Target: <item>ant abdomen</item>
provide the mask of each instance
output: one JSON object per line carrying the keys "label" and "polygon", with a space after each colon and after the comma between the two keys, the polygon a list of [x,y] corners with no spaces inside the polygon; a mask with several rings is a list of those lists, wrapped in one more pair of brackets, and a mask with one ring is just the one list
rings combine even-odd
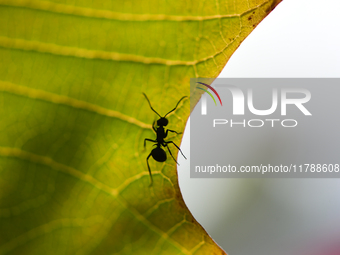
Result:
{"label": "ant abdomen", "polygon": [[154,159],[155,160],[159,162],[163,162],[166,161],[167,157],[165,152],[162,148],[158,147],[157,147],[152,150],[151,154]]}

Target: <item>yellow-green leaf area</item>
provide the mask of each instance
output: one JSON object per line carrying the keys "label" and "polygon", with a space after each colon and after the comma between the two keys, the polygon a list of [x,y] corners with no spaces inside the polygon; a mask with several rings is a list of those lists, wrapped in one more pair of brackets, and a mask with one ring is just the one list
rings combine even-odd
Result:
{"label": "yellow-green leaf area", "polygon": [[[191,215],[182,198],[178,185],[175,162],[165,147],[168,159],[163,163],[149,160],[154,182],[151,188],[146,159],[154,147],[148,142],[145,150],[143,144],[145,138],[156,139],[151,125],[158,117],[150,108],[142,93],[148,96],[154,108],[162,117],[174,107],[182,96],[189,96],[189,79],[196,77],[216,77],[241,42],[272,9],[278,4],[278,0],[218,1],[121,1],[83,1],[0,0],[0,234],[0,254],[224,254]],[[187,97],[167,117],[169,121],[168,128],[182,133],[190,111]],[[180,145],[181,134],[170,133],[166,140]],[[169,143],[173,156],[177,155],[177,148]]]}

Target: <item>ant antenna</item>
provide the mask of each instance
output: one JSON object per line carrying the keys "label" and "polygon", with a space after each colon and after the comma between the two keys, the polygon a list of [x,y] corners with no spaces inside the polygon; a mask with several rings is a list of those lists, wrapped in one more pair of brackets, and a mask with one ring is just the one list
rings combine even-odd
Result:
{"label": "ant antenna", "polygon": [[188,96],[183,96],[178,102],[174,109],[173,109],[166,114],[163,118],[165,118],[167,115],[175,110],[176,110],[176,109],[181,101]]}
{"label": "ant antenna", "polygon": [[[153,108],[151,105],[151,104],[148,98],[145,93],[141,93],[144,95],[148,102],[151,109],[160,117],[161,117]],[[177,107],[177,106],[176,105],[176,107]]]}

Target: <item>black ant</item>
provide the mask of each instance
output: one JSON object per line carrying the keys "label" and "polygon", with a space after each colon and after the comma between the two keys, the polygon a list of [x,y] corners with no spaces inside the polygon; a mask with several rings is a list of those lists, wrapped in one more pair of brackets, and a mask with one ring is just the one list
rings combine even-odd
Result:
{"label": "black ant", "polygon": [[[174,161],[179,165],[178,163],[173,156],[168,146],[169,143],[172,143],[181,153],[185,159],[187,159],[186,158],[179,147],[172,141],[164,141],[164,138],[166,138],[168,134],[168,132],[172,132],[178,134],[182,134],[172,130],[168,129],[165,131],[164,127],[168,125],[169,121],[166,118],[167,115],[175,110],[179,104],[183,99],[187,97],[188,96],[183,96],[178,102],[174,109],[173,109],[167,113],[164,117],[160,116],[153,108],[147,96],[143,92],[143,94],[148,102],[151,109],[153,111],[161,118],[156,121],[154,121],[152,127],[155,132],[157,137],[156,140],[148,139],[146,138],[144,141],[144,150],[146,145],[146,141],[154,142],[157,147],[153,149],[146,159],[149,173],[151,182],[150,185],[151,187],[153,183],[152,175],[148,161],[151,155],[153,159],[159,162],[165,162],[167,158],[165,151],[160,146],[167,147],[168,150]],[[154,127],[156,122],[157,122],[158,127]]]}

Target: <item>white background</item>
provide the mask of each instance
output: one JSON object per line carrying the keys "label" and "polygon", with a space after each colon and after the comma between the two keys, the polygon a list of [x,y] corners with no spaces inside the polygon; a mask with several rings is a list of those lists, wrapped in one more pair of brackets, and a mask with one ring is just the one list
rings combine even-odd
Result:
{"label": "white background", "polygon": [[[190,179],[189,166],[189,160],[185,161],[182,156],[178,155],[180,166],[178,170],[180,185],[184,199],[194,216],[223,249],[230,255],[270,255],[291,254],[328,255],[332,249],[340,253],[340,179]],[[219,77],[329,77],[340,77],[340,1],[336,0],[283,0],[270,15],[266,17],[246,39],[233,55]],[[181,148],[184,154],[190,159],[189,125],[188,121]]]}

